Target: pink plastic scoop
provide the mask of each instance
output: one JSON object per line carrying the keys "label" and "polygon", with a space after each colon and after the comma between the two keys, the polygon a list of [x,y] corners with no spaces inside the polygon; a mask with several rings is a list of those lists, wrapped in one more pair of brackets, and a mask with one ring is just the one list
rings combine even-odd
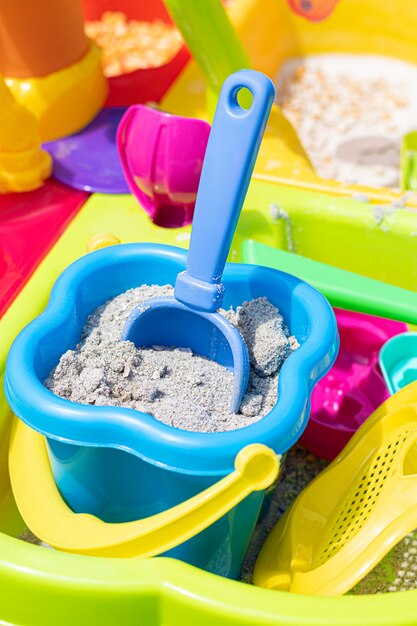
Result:
{"label": "pink plastic scoop", "polygon": [[176,116],[142,105],[134,105],[127,110],[120,122],[117,133],[117,145],[125,177],[130,190],[155,224],[166,227],[179,227],[191,223],[193,215],[199,181],[211,126],[206,121]]}

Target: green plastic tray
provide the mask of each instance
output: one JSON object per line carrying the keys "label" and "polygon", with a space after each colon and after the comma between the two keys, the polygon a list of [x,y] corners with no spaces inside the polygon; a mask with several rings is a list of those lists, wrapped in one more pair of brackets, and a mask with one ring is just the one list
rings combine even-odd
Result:
{"label": "green plastic tray", "polygon": [[[0,395],[0,623],[22,626],[112,626],[116,624],[145,626],[246,626],[372,626],[417,626],[417,591],[373,596],[346,596],[338,598],[308,597],[259,589],[211,575],[174,560],[159,558],[149,560],[109,559],[71,555],[28,544],[15,538],[24,528],[11,495],[7,471],[7,447],[11,417],[2,392]],[[90,237],[97,233],[112,233],[121,241],[161,241],[187,246],[189,229],[166,230],[151,228],[147,219],[130,197],[93,196],[83,207],[59,241],[38,268],[0,323],[0,380],[9,345],[24,324],[40,312],[46,304],[50,288],[57,276],[69,263],[85,253]],[[265,243],[286,248],[289,220],[273,220],[270,214],[270,203],[280,197],[292,215],[292,237],[298,249],[309,256],[308,229],[314,232],[314,219],[318,219],[320,207],[317,198],[310,198],[310,209],[303,222],[301,203],[309,199],[305,194],[254,185],[251,189],[232,250],[232,259],[239,259],[242,241],[254,236]],[[314,257],[327,261],[334,255],[340,264],[380,278],[389,267],[384,261],[369,265],[364,257],[350,257],[353,262],[338,257],[340,240],[334,240],[331,247],[323,249],[323,239],[317,239]],[[352,214],[342,217],[345,204],[338,205],[337,225],[321,220],[325,228],[339,232],[342,219],[351,225],[345,230],[357,235],[353,240],[355,247],[371,241],[373,247],[387,239],[387,233],[374,232],[375,238],[369,237],[365,206],[364,219],[351,224]],[[411,254],[413,248],[404,233],[395,232],[395,226],[389,240],[404,238],[404,250]],[[410,288],[416,279],[411,273],[411,279],[398,281]],[[350,208],[360,211],[360,203],[349,201]]]}

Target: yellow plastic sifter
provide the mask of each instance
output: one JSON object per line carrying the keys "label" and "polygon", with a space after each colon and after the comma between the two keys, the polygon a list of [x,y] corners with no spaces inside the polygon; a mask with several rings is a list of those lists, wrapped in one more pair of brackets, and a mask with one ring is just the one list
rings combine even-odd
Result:
{"label": "yellow plastic sifter", "polygon": [[363,424],[337,458],[313,481],[309,484],[274,528],[264,545],[257,560],[254,573],[254,584],[271,589],[287,590],[306,594],[337,595],[348,591],[372,569],[396,543],[417,527],[417,382],[409,385],[384,402]]}
{"label": "yellow plastic sifter", "polygon": [[160,554],[189,539],[215,522],[253,491],[264,490],[274,482],[278,474],[279,458],[272,449],[260,444],[252,444],[244,447],[235,458],[235,470],[212,486],[186,501],[161,513],[137,521],[122,523],[107,523],[89,514],[75,514],[65,503],[56,486],[47,454],[45,438],[16,419],[12,433],[9,451],[9,470],[14,496],[20,512],[27,525],[34,534],[48,544],[64,551],[100,556],[123,557],[148,557]]}

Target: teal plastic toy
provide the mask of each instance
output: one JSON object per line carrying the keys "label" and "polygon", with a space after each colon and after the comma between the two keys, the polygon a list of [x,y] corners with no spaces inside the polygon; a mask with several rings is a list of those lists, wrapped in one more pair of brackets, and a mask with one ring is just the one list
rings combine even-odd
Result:
{"label": "teal plastic toy", "polygon": [[413,332],[406,332],[393,337],[385,343],[380,352],[379,357],[380,366],[387,386],[392,395],[408,384],[417,380],[417,333]]}

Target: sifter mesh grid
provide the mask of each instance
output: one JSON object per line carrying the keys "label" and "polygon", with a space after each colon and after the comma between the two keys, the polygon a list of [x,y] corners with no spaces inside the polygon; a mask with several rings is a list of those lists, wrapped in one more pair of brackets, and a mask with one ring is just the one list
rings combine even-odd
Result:
{"label": "sifter mesh grid", "polygon": [[318,560],[322,564],[339,552],[359,531],[367,521],[374,508],[382,489],[384,483],[391,475],[396,457],[407,439],[410,430],[404,430],[398,434],[396,439],[378,450],[370,461],[364,473],[354,483],[327,538],[324,542]]}

